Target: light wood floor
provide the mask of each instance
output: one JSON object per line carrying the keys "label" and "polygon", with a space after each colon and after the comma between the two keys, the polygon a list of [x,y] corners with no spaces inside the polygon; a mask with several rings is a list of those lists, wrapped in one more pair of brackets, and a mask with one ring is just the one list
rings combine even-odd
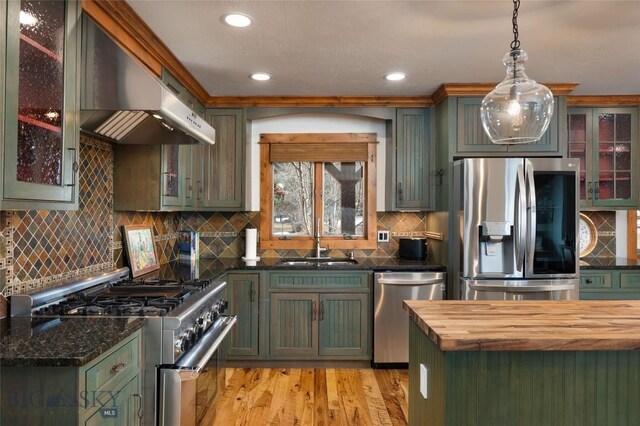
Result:
{"label": "light wood floor", "polygon": [[215,426],[310,425],[407,425],[408,411],[408,370],[356,369],[226,369],[226,388],[217,398],[202,424]]}

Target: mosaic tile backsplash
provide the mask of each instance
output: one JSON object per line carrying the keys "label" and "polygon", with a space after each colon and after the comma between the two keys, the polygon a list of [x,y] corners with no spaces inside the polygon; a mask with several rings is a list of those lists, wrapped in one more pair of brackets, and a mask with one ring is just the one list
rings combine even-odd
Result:
{"label": "mosaic tile backsplash", "polygon": [[[244,229],[249,228],[259,228],[259,212],[230,212],[226,213],[214,212],[183,212],[182,217],[182,229],[195,231],[199,233],[201,257],[242,257],[245,253]],[[377,214],[377,229],[390,231],[389,242],[379,243],[377,249],[363,250],[354,250],[354,256],[359,257],[397,257],[400,237],[424,237],[427,230],[426,225],[427,212],[407,213],[381,212]],[[312,254],[309,249],[302,250],[258,250],[258,256],[283,258],[304,256]],[[332,250],[330,256],[344,256],[349,250]]]}
{"label": "mosaic tile backsplash", "polygon": [[113,157],[111,144],[81,136],[80,153],[79,210],[74,211],[37,210],[19,211],[5,211],[3,217],[7,247],[7,285],[4,291],[5,295],[34,291],[53,286],[58,282],[81,274],[95,272],[111,267],[112,263],[110,247],[111,229],[113,221],[111,205],[113,182]]}
{"label": "mosaic tile backsplash", "polygon": [[[202,257],[239,257],[245,254],[244,229],[259,226],[259,212],[114,212],[112,207],[113,175],[113,152],[111,144],[82,135],[81,139],[80,160],[80,203],[78,211],[0,211],[0,270],[5,269],[6,285],[2,293],[6,296],[18,293],[33,292],[58,285],[61,281],[81,275],[125,265],[121,227],[130,224],[149,224],[153,226],[155,241],[160,263],[169,263],[177,258],[177,232],[183,229],[198,231],[200,236],[200,253]],[[400,237],[426,237],[428,213],[404,213],[382,212],[377,214],[377,230],[389,230],[390,242],[379,243],[376,249],[355,251],[356,257],[396,257]],[[586,212],[598,230],[598,243],[590,256],[615,257],[615,212]],[[261,257],[296,257],[310,254],[310,250],[268,250],[257,252]],[[0,318],[5,314],[6,305],[0,295]],[[329,255],[336,256],[345,255],[346,251],[333,250]],[[427,255],[431,259],[429,247]]]}
{"label": "mosaic tile backsplash", "polygon": [[596,245],[590,254],[585,258],[594,257],[615,257],[616,249],[616,223],[615,212],[611,211],[585,211],[584,213],[593,223],[597,231],[598,238]]}

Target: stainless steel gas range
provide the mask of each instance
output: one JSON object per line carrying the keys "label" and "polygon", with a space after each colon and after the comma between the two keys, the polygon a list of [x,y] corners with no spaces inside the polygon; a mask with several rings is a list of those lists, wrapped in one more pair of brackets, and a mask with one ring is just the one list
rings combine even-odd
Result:
{"label": "stainless steel gas range", "polygon": [[[236,321],[236,317],[224,315],[228,304],[224,297],[225,281],[192,279],[188,280],[129,279],[129,268],[122,268],[38,293],[27,295],[15,295],[11,297],[11,317],[51,317],[94,316],[142,317],[148,321],[143,328],[143,361],[142,382],[143,409],[138,412],[143,425],[173,425],[199,422],[221,386],[221,376],[218,363],[219,348]],[[195,399],[195,388],[208,398],[198,400],[198,404],[189,406],[180,404],[181,400]]]}

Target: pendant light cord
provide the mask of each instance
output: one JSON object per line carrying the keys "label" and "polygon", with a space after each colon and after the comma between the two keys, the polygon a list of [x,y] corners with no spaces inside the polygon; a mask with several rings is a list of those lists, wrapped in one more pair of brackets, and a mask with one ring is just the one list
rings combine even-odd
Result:
{"label": "pendant light cord", "polygon": [[519,35],[518,30],[518,25],[517,20],[518,16],[518,12],[520,5],[520,0],[513,0],[514,8],[512,20],[514,40],[511,42],[510,46],[512,51],[520,48],[520,42],[518,38]]}

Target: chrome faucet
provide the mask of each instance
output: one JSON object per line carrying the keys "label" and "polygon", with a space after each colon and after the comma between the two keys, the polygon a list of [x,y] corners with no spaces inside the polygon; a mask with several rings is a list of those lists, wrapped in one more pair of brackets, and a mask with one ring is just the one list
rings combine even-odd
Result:
{"label": "chrome faucet", "polygon": [[316,223],[315,236],[314,234],[315,240],[315,255],[316,259],[321,257],[321,253],[327,250],[327,248],[321,247],[320,244],[321,224],[321,221],[319,218]]}

